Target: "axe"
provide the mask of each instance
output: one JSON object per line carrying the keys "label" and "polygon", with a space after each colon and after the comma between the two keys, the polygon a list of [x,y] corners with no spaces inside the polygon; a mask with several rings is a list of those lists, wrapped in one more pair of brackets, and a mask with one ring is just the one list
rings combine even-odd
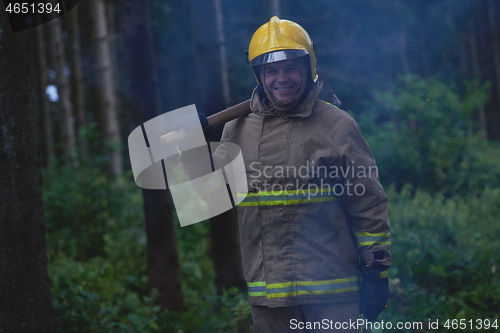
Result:
{"label": "axe", "polygon": [[[250,107],[250,99],[216,113],[206,118],[207,122],[203,129],[210,128],[208,127],[224,124],[229,121],[246,115],[251,112]],[[172,131],[160,137],[160,141],[161,141],[163,145],[167,145],[172,144],[184,138],[189,137],[189,133],[182,129],[180,130]]]}

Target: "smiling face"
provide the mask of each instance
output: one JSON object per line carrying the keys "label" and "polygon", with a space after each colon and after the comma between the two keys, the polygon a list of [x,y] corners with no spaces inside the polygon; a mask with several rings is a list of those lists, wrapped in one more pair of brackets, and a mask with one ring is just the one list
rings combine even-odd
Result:
{"label": "smiling face", "polygon": [[264,69],[264,83],[275,98],[282,103],[288,102],[299,92],[302,81],[302,76],[298,65],[293,58],[281,61],[267,64]]}

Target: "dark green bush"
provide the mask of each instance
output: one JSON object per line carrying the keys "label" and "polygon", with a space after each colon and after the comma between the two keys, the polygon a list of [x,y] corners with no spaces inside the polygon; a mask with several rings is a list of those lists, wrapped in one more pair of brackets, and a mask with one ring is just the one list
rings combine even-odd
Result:
{"label": "dark green bush", "polygon": [[394,262],[390,272],[392,296],[388,308],[379,319],[404,322],[419,321],[425,323],[430,319],[440,319],[442,324],[448,319],[474,319],[495,318],[500,320],[497,310],[500,305],[499,249],[500,226],[497,221],[500,214],[500,145],[487,141],[475,122],[475,113],[486,100],[487,87],[472,83],[466,83],[459,87],[450,86],[435,78],[425,79],[412,75],[401,78],[399,84],[391,90],[378,93],[367,114],[357,118],[365,136],[377,159],[381,180],[388,188],[392,234]]}
{"label": "dark green bush", "polygon": [[[142,197],[140,192],[133,183],[124,181],[119,184],[115,183],[113,178],[98,168],[92,165],[84,165],[78,168],[67,166],[47,170],[44,174],[44,196],[45,218],[48,237],[49,255],[61,252],[71,258],[81,260],[105,255],[105,235],[111,233],[118,232],[127,227],[143,229]],[[131,177],[130,173],[127,177]]]}
{"label": "dark green bush", "polygon": [[390,270],[392,296],[387,310],[380,318],[392,321],[421,321],[426,322],[430,319],[439,319],[443,323],[448,319],[474,319],[495,318],[500,320],[497,309],[500,305],[500,259],[498,255],[500,248],[500,227],[498,223],[500,195],[500,189],[487,189],[477,198],[456,197],[447,199],[437,194],[431,195],[419,190],[415,191],[408,186],[404,186],[401,192],[397,192],[392,188],[388,190],[393,244],[391,248],[394,257],[393,266]]}
{"label": "dark green bush", "polygon": [[177,228],[182,281],[187,311],[183,313],[161,312],[155,303],[156,291],[149,291],[147,271],[146,241],[141,190],[134,184],[132,175],[128,173],[118,182],[95,165],[85,164],[77,168],[68,166],[47,170],[44,175],[44,193],[49,265],[54,307],[59,331],[84,333],[117,332],[219,332],[223,333],[236,332],[244,333],[251,331],[250,308],[246,300],[246,294],[233,290],[226,291],[222,296],[216,296],[213,270],[209,252],[210,247],[208,223],[204,222],[185,228]]}
{"label": "dark green bush", "polygon": [[363,132],[377,159],[381,179],[384,184],[395,184],[399,190],[403,184],[411,184],[416,188],[436,193],[440,192],[447,196],[457,194],[468,196],[477,194],[486,188],[495,188],[500,186],[500,146],[484,139],[484,133],[479,131],[473,117],[479,106],[484,104],[486,97],[486,87],[468,83],[462,88],[463,92],[459,93],[457,88],[451,87],[435,78],[425,79],[412,75],[403,77],[394,89],[384,92],[379,92],[366,114],[358,119]]}

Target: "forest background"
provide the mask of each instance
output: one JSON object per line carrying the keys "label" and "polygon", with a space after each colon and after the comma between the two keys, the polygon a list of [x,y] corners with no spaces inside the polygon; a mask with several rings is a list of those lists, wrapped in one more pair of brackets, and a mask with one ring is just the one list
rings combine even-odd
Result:
{"label": "forest background", "polygon": [[[133,129],[155,116],[193,103],[207,116],[249,98],[255,82],[244,55],[253,32],[273,15],[299,22],[316,42],[319,69],[342,102],[342,107],[357,120],[376,157],[381,180],[389,197],[394,263],[389,272],[391,295],[387,308],[378,319],[387,322],[422,322],[424,326],[401,329],[405,332],[425,332],[429,321],[439,319],[442,331],[447,318],[465,332],[494,331],[499,319],[500,187],[500,2],[491,0],[357,0],[274,1],[180,0],[85,0],[60,18],[13,35],[1,4],[0,25],[0,249],[0,332],[251,332],[251,313],[242,276],[234,210],[207,221],[180,229],[168,191],[142,190],[135,185],[131,172],[126,139]],[[208,134],[216,142],[221,129]]]}

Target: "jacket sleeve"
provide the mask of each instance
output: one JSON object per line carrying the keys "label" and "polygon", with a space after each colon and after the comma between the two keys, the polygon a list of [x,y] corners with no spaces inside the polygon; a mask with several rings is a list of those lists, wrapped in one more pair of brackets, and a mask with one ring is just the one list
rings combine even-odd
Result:
{"label": "jacket sleeve", "polygon": [[341,201],[348,220],[359,245],[359,251],[362,262],[370,266],[375,259],[388,268],[391,263],[391,255],[389,248],[391,243],[390,224],[388,217],[388,202],[387,197],[378,178],[378,171],[373,153],[364,139],[356,122],[352,118],[346,127],[340,143],[341,149],[341,164],[344,169],[344,191]]}

